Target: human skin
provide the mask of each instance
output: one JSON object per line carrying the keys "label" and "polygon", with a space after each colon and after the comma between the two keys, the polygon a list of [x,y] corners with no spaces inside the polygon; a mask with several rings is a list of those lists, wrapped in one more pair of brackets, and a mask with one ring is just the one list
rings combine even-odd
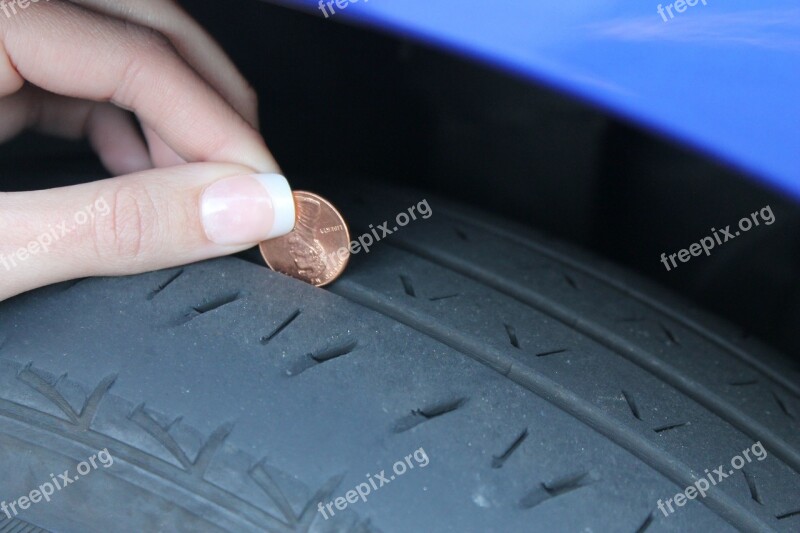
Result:
{"label": "human skin", "polygon": [[[41,0],[22,8],[0,10],[0,142],[28,128],[68,138],[86,137],[106,167],[116,178],[61,189],[16,193],[0,193],[0,300],[44,285],[87,276],[134,274],[234,253],[289,230],[295,214],[290,189],[257,129],[258,119],[256,95],[225,54],[203,29],[171,0]],[[40,246],[49,233],[48,246]]]}

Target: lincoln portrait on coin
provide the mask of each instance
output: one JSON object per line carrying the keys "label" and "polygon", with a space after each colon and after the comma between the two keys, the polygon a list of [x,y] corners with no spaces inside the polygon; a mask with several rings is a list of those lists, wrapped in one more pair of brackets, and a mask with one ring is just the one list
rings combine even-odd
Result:
{"label": "lincoln portrait on coin", "polygon": [[294,231],[289,238],[289,252],[301,275],[310,279],[320,279],[328,269],[325,260],[325,249],[315,237],[315,232],[321,212],[321,204],[312,198],[297,198],[297,223]]}

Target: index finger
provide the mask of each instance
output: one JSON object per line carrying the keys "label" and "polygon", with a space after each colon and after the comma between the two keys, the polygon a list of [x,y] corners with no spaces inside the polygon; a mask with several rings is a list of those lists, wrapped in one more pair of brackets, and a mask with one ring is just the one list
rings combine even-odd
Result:
{"label": "index finger", "polygon": [[239,163],[260,172],[276,172],[278,168],[260,135],[211,87],[184,61],[165,37],[150,29],[98,14],[67,2],[53,0],[29,5],[24,11],[18,7],[14,16],[0,18],[0,96],[15,91],[26,80],[52,93],[98,101],[108,101],[136,113],[140,120],[155,131],[177,153],[187,161],[205,161]]}

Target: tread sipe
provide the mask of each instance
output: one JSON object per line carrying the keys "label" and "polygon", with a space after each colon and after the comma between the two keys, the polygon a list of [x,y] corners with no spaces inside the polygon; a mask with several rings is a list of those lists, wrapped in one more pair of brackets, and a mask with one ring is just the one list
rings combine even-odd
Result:
{"label": "tread sipe", "polygon": [[[346,274],[328,290],[316,289],[235,257],[128,278],[89,279],[46,288],[0,304],[0,499],[10,503],[104,449],[115,459],[12,517],[0,512],[0,531],[314,531],[397,532],[416,531],[797,531],[800,527],[800,372],[788,359],[631,274],[533,232],[429,197],[432,217],[417,219],[353,258]],[[336,198],[356,235],[416,205],[425,195],[398,191],[361,193]],[[701,497],[665,515],[657,506],[760,442],[767,455],[733,471]],[[389,481],[327,519],[317,509],[383,473]],[[410,467],[401,474],[392,467],[405,461]]]}

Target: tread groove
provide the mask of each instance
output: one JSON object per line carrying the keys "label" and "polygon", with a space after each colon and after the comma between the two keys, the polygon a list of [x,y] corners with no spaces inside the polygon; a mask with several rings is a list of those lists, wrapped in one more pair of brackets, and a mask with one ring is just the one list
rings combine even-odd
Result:
{"label": "tread groove", "polygon": [[271,341],[283,331],[296,319],[301,315],[302,311],[299,309],[297,309],[288,317],[274,330],[269,335],[265,336],[260,339],[260,344],[265,345]]}
{"label": "tread groove", "polygon": [[682,423],[677,423],[665,425],[654,429],[653,431],[660,434],[664,432],[673,430],[687,425],[689,422],[680,422]]}
{"label": "tread groove", "polygon": [[622,394],[631,412],[636,419],[642,420],[639,409],[633,397],[629,393],[622,389]]}
{"label": "tread groove", "polygon": [[171,455],[177,459],[185,471],[189,471],[191,467],[191,462],[186,455],[184,451],[172,437],[168,434],[167,430],[159,425],[145,410],[145,404],[143,403],[137,406],[129,416],[131,420],[143,429],[161,444]]}
{"label": "tread groove", "polygon": [[114,374],[102,379],[87,399],[78,415],[81,427],[88,429],[91,424],[103,398],[116,381],[118,375]]}
{"label": "tread groove", "polygon": [[796,473],[800,473],[800,452],[792,448],[784,439],[758,421],[741,412],[715,393],[706,390],[698,383],[661,360],[598,323],[580,316],[568,308],[538,293],[521,286],[503,277],[495,275],[476,265],[469,264],[459,258],[438,250],[433,250],[404,241],[398,240],[385,245],[403,250],[475,281],[549,316],[616,353],[679,391],[754,440],[762,442],[773,451],[774,455],[793,469]]}
{"label": "tread groove", "polygon": [[254,481],[277,507],[285,519],[286,526],[294,526],[298,523],[298,519],[295,515],[294,510],[283,492],[278,485],[267,472],[263,465],[263,460],[252,467],[248,473]]}
{"label": "tread groove", "polygon": [[555,355],[567,352],[569,350],[565,349],[557,349],[555,350],[538,353],[537,352],[536,357],[544,357],[552,355]]}
{"label": "tread groove", "polygon": [[574,475],[552,483],[553,484],[540,483],[540,486],[534,489],[525,496],[520,502],[520,507],[527,510],[537,506],[550,499],[555,498],[581,488],[594,482],[593,480],[586,480],[589,472],[585,472],[580,474]]}
{"label": "tread groove", "polygon": [[323,363],[350,353],[357,347],[358,343],[357,341],[353,340],[342,345],[327,349],[322,350],[309,357],[318,363]]}
{"label": "tread groove", "polygon": [[128,417],[153,437],[178,460],[186,472],[196,479],[202,479],[213,457],[229,435],[233,428],[233,424],[227,423],[217,428],[206,440],[198,452],[194,461],[190,461],[184,450],[169,433],[172,424],[162,427],[145,409],[144,404],[140,404]]}
{"label": "tread groove", "polygon": [[749,489],[752,500],[756,501],[759,504],[763,505],[763,501],[756,484],[755,479],[752,474],[745,469],[742,469],[742,472]]}
{"label": "tread groove", "polygon": [[416,297],[416,293],[411,279],[407,276],[404,275],[400,275],[400,279],[403,285],[406,295],[412,297]]}
{"label": "tread groove", "polygon": [[83,278],[65,282],[61,287],[61,292],[66,292],[71,290],[91,278]]}
{"label": "tread groove", "polygon": [[790,391],[793,396],[800,399],[800,385],[745,350],[736,346],[693,320],[679,314],[668,306],[659,302],[648,295],[638,291],[577,259],[573,259],[557,251],[549,249],[529,238],[513,234],[509,231],[455,212],[444,207],[438,209],[451,218],[459,221],[463,224],[486,232],[522,246],[565,266],[569,267],[623,294],[680,324],[766,377],[771,381]]}
{"label": "tread groove", "polygon": [[0,517],[0,533],[50,533],[49,531],[38,527],[17,517],[9,518],[4,512]]}
{"label": "tread groove", "polygon": [[544,483],[542,485],[547,492],[552,498],[572,491],[587,485],[592,482],[592,480],[586,481],[589,472],[583,472],[555,482],[549,485]]}
{"label": "tread groove", "polygon": [[[106,358],[107,368],[122,365],[126,377],[115,388],[129,397],[139,395],[131,404],[128,398],[106,399],[91,430],[93,416],[115,378],[94,388],[66,380],[66,369],[74,374],[85,366],[62,364],[57,353],[42,356],[52,373],[35,371],[70,406],[76,421],[42,401],[20,384],[9,390],[13,398],[22,398],[23,404],[0,398],[0,415],[16,428],[23,415],[31,419],[24,421],[36,431],[47,429],[61,442],[60,434],[77,443],[112,442],[119,450],[118,458],[127,462],[126,468],[140,469],[160,488],[162,479],[226,509],[209,509],[209,516],[244,510],[241,520],[263,523],[268,515],[271,527],[263,529],[306,531],[312,526],[327,526],[315,512],[317,503],[329,499],[320,495],[330,486],[332,495],[346,475],[330,478],[338,472],[335,461],[304,476],[306,464],[287,434],[274,441],[260,439],[276,447],[253,459],[253,442],[246,440],[247,448],[234,446],[241,436],[269,436],[275,422],[292,424],[296,415],[321,407],[319,402],[309,401],[280,411],[281,404],[270,405],[267,415],[278,413],[278,421],[260,416],[258,431],[236,432],[236,439],[228,438],[233,426],[221,427],[217,418],[236,411],[238,395],[244,398],[257,390],[256,395],[292,392],[282,397],[287,402],[318,397],[319,385],[342,383],[342,378],[364,370],[364,376],[375,376],[374,371],[383,379],[360,380],[353,391],[344,390],[341,395],[356,393],[369,399],[377,391],[380,395],[381,382],[394,404],[382,399],[381,411],[369,412],[384,421],[362,429],[368,437],[361,440],[384,453],[412,437],[441,441],[470,436],[473,429],[480,437],[459,440],[469,443],[470,449],[459,450],[451,464],[461,461],[464,454],[469,463],[484,469],[485,476],[460,469],[464,479],[482,477],[480,486],[464,488],[477,506],[537,508],[526,515],[517,511],[514,520],[539,520],[566,506],[584,514],[595,510],[584,506],[611,497],[618,500],[614,508],[624,520],[618,521],[639,532],[676,522],[668,518],[661,523],[661,513],[652,507],[664,487],[691,486],[712,451],[720,451],[730,439],[715,438],[738,433],[736,425],[673,383],[689,388],[701,384],[700,398],[714,407],[741,412],[740,422],[757,431],[763,424],[779,442],[798,448],[793,434],[796,425],[778,412],[800,419],[800,405],[791,391],[759,372],[756,380],[734,355],[720,352],[677,322],[666,319],[663,324],[649,309],[634,304],[633,300],[596,283],[576,270],[567,274],[542,257],[542,270],[532,272],[509,251],[508,257],[498,254],[496,265],[494,256],[481,255],[475,244],[491,244],[485,233],[469,229],[461,241],[448,225],[427,234],[419,230],[418,241],[413,230],[401,237],[433,254],[440,251],[461,260],[457,268],[483,276],[485,272],[497,273],[480,279],[411,251],[427,261],[389,249],[367,259],[367,262],[326,291],[303,293],[286,279],[276,280],[275,293],[253,293],[253,298],[191,324],[208,330],[169,330],[146,315],[140,320],[143,333],[152,330],[151,339],[134,330],[108,336],[110,346],[131,346],[132,353],[140,342],[147,371],[179,372],[185,368],[177,356],[198,344],[224,364],[236,358],[235,375],[247,378],[237,387],[237,383],[204,374],[196,364],[185,376],[196,396],[209,388],[193,386],[195,374],[213,382],[226,381],[225,398],[213,398],[227,409],[209,410],[213,419],[204,420],[201,429],[183,425],[171,403],[161,401],[162,381],[157,380],[139,390],[130,385],[125,349]],[[775,457],[743,473],[751,498],[735,479],[729,490],[710,491],[708,498],[694,503],[699,517],[713,524],[721,517],[740,529],[749,531],[790,526],[794,521],[775,522],[800,513],[796,503],[782,494],[773,498],[763,481],[775,481],[789,486],[787,476],[794,475],[780,462],[786,450],[775,452],[767,439],[761,439]],[[186,267],[193,280],[227,278],[211,294],[194,292],[203,287],[188,283],[184,277],[156,301],[166,303],[174,296],[185,303],[173,310],[147,304],[155,285],[167,277],[163,274],[126,282],[103,281],[87,285],[65,297],[65,304],[75,306],[96,295],[104,296],[110,290],[135,287],[137,290],[124,294],[135,305],[127,310],[166,313],[166,320],[175,320],[183,312],[200,310],[191,306],[212,296],[247,288],[245,282],[263,283],[256,269],[242,260],[231,260],[224,269],[200,265],[196,277],[194,267]],[[162,447],[162,441],[133,420],[132,409],[138,400],[147,401],[136,408],[174,440],[192,466],[186,467]],[[355,358],[344,358],[336,364],[305,375],[306,379],[292,383],[281,379],[281,371],[302,359],[303,371],[342,356],[343,344],[358,336],[351,349],[362,346]],[[189,409],[185,414],[192,421],[201,412],[204,404],[189,401],[189,387],[164,391]],[[647,473],[629,484],[627,477],[613,475],[613,466],[596,460],[607,456],[615,464],[636,467]],[[338,450],[327,446],[323,436],[336,425],[318,424],[322,438],[302,442],[303,449],[313,455],[320,445],[336,457]],[[107,311],[120,309],[126,300],[100,302],[104,307],[92,311],[92,317],[99,317],[95,333],[102,332]],[[706,350],[714,360],[727,363],[718,374],[693,372],[696,368],[707,368],[701,356]],[[615,317],[642,313],[642,331],[639,326],[614,325]],[[170,352],[157,348],[162,338],[177,349],[166,366],[157,355]],[[302,320],[295,322],[300,313],[283,320],[294,308],[284,304],[296,299],[305,302]],[[370,529],[369,521],[345,519],[342,530]],[[71,354],[84,345],[80,339],[64,338],[64,355]],[[257,359],[258,367],[249,372],[251,356],[266,353],[277,356],[278,363]],[[365,460],[370,468],[353,470],[356,477],[373,468],[371,458],[351,452],[360,465]],[[468,408],[430,426],[415,427],[459,409],[468,400]],[[461,290],[463,296],[450,305],[429,303],[454,297],[445,291]],[[409,434],[391,436],[393,423],[396,429],[404,419],[416,422],[401,430]],[[24,301],[23,312],[36,313],[40,300]],[[547,468],[534,468],[531,478],[527,466],[549,456]],[[293,352],[273,349],[301,340],[303,347]],[[760,354],[760,348],[734,338],[733,344]],[[594,338],[610,332],[614,350]],[[467,368],[466,378],[450,381],[450,377],[460,375],[446,370]],[[33,316],[10,314],[10,324],[36,318]],[[286,390],[261,389],[261,377]],[[209,470],[198,488],[192,483],[199,470]],[[631,498],[627,501],[616,494],[640,485],[648,490],[625,492]],[[572,351],[567,356],[549,361],[534,358]],[[689,424],[679,433],[661,436],[654,434]],[[496,385],[471,397],[474,385]],[[477,308],[480,314],[465,320],[461,314]],[[31,350],[21,349],[7,358],[25,357]],[[594,463],[609,475],[598,476],[590,469]],[[764,406],[770,417],[759,417],[755,408]],[[202,460],[203,451],[214,440],[215,448]],[[702,324],[702,315],[688,314],[686,318]],[[767,386],[740,390],[732,388],[762,383]],[[359,440],[357,422],[348,441]],[[257,339],[264,344],[282,336],[260,352]],[[342,408],[336,416],[354,422]],[[705,439],[694,439],[710,423]],[[654,430],[661,423],[688,421]],[[238,491],[240,480],[247,483],[247,493]],[[91,373],[93,383],[108,373]],[[549,312],[540,314],[538,306],[544,301]],[[673,373],[673,381],[653,379]],[[536,354],[537,349],[569,347]],[[496,327],[503,323],[508,341]],[[735,442],[744,441],[748,435],[735,435]],[[22,367],[14,363],[9,378]],[[485,432],[482,424],[498,421]],[[284,320],[272,334],[260,337]],[[16,352],[17,331],[10,352]],[[197,343],[198,336],[215,342]],[[295,471],[283,471],[285,461]],[[601,264],[586,263],[603,272]],[[41,412],[24,404],[43,406]],[[497,286],[518,295],[498,292]],[[31,328],[37,332],[45,330],[39,324]],[[687,343],[684,350],[670,344]],[[492,492],[492,486],[511,490]],[[624,398],[631,414],[619,402]],[[755,397],[764,403],[746,403]],[[536,427],[529,443],[529,428]],[[476,442],[489,442],[488,446],[475,446]],[[565,495],[563,500],[548,502],[551,499]],[[520,350],[520,340],[525,340],[524,352]],[[798,375],[785,371],[793,381]],[[396,283],[401,278],[404,294]],[[33,349],[50,344],[31,344]],[[391,379],[402,372],[403,380]],[[287,458],[286,448],[296,454]],[[519,409],[520,406],[535,406],[535,409]],[[596,483],[583,492],[579,488]],[[315,346],[313,337],[323,341]],[[674,403],[655,400],[675,399]],[[401,244],[395,248],[410,251]],[[244,402],[250,408],[259,404]]]}
{"label": "tread groove", "polygon": [[679,345],[681,344],[677,338],[671,330],[666,327],[663,323],[659,322],[659,324],[664,333],[670,342],[674,344]]}
{"label": "tread groove", "polygon": [[528,436],[529,432],[527,427],[514,441],[500,456],[494,456],[492,462],[492,468],[496,469],[501,468],[508,459],[520,446]]}
{"label": "tread groove", "polygon": [[779,515],[775,516],[778,520],[782,520],[796,516],[800,515],[800,509]]}
{"label": "tread groove", "polygon": [[576,283],[572,277],[567,274],[564,274],[563,276],[566,282],[574,289],[578,289],[578,287]]}
{"label": "tread groove", "polygon": [[637,528],[636,533],[645,533],[653,523],[655,517],[654,512],[651,512],[645,519],[639,527]]}
{"label": "tread groove", "polygon": [[301,512],[298,518],[298,525],[295,529],[296,532],[308,532],[317,515],[317,509],[314,504],[322,501],[329,500],[332,494],[341,483],[344,478],[344,474],[332,477],[317,490],[315,494],[308,501]]}
{"label": "tread groove", "polygon": [[347,355],[354,351],[358,344],[357,340],[353,340],[345,343],[322,349],[315,353],[308,353],[291,367],[288,373],[291,376],[297,376],[314,367],[342,356]]}
{"label": "tread groove", "polygon": [[[155,477],[177,485],[236,516],[262,530],[290,532],[282,522],[263,509],[209,483],[201,483],[184,468],[150,454],[135,446],[107,436],[90,429],[88,430],[60,417],[4,399],[0,397],[0,416],[26,424],[38,430],[45,431],[96,450],[109,448],[114,458],[142,468]],[[143,408],[142,403],[137,409]],[[131,418],[131,413],[126,417]]]}
{"label": "tread groove", "polygon": [[460,408],[467,400],[464,398],[459,398],[454,400],[435,405],[431,407],[412,410],[411,414],[401,419],[396,422],[393,431],[395,433],[402,433],[411,429],[425,422],[452,412]]}
{"label": "tread groove", "polygon": [[458,297],[461,295],[457,293],[453,294],[451,294],[442,296],[434,297],[429,298],[429,301],[440,301],[453,298]]}
{"label": "tread groove", "polygon": [[[466,333],[458,332],[437,323],[431,316],[398,304],[378,293],[344,278],[332,287],[331,291],[353,302],[397,321],[489,367],[569,414],[625,449],[680,486],[688,486],[694,483],[694,476],[691,468],[666,453],[655,443],[629,427],[620,425],[605,412],[577,396],[569,390],[530,368],[518,364],[512,355],[495,349]],[[702,503],[732,524],[741,529],[752,531],[765,531],[770,529],[760,518],[741,506],[735,499],[721,491],[707,494]]]}
{"label": "tread groove", "polygon": [[182,268],[176,272],[169,276],[167,280],[160,284],[147,295],[147,300],[152,300],[169,286],[181,276],[184,274],[184,269]]}
{"label": "tread groove", "polygon": [[520,348],[520,344],[514,327],[508,324],[504,324],[507,335],[512,346],[518,349]]}
{"label": "tread groove", "polygon": [[771,391],[773,397],[783,413],[785,415],[791,419],[795,418],[789,410],[787,405],[779,395],[773,391]]}
{"label": "tread groove", "polygon": [[38,392],[47,399],[69,418],[70,423],[74,425],[78,424],[80,420],[79,416],[65,398],[55,389],[54,384],[50,383],[43,377],[34,372],[32,368],[32,363],[28,363],[17,375],[18,379]]}
{"label": "tread groove", "polygon": [[240,299],[241,292],[237,292],[229,295],[213,299],[207,303],[194,308],[193,309],[199,316],[215,310],[232,303]]}
{"label": "tread groove", "polygon": [[752,380],[747,380],[735,382],[732,382],[728,385],[736,387],[755,385],[759,383],[760,382],[756,379],[750,379]]}

